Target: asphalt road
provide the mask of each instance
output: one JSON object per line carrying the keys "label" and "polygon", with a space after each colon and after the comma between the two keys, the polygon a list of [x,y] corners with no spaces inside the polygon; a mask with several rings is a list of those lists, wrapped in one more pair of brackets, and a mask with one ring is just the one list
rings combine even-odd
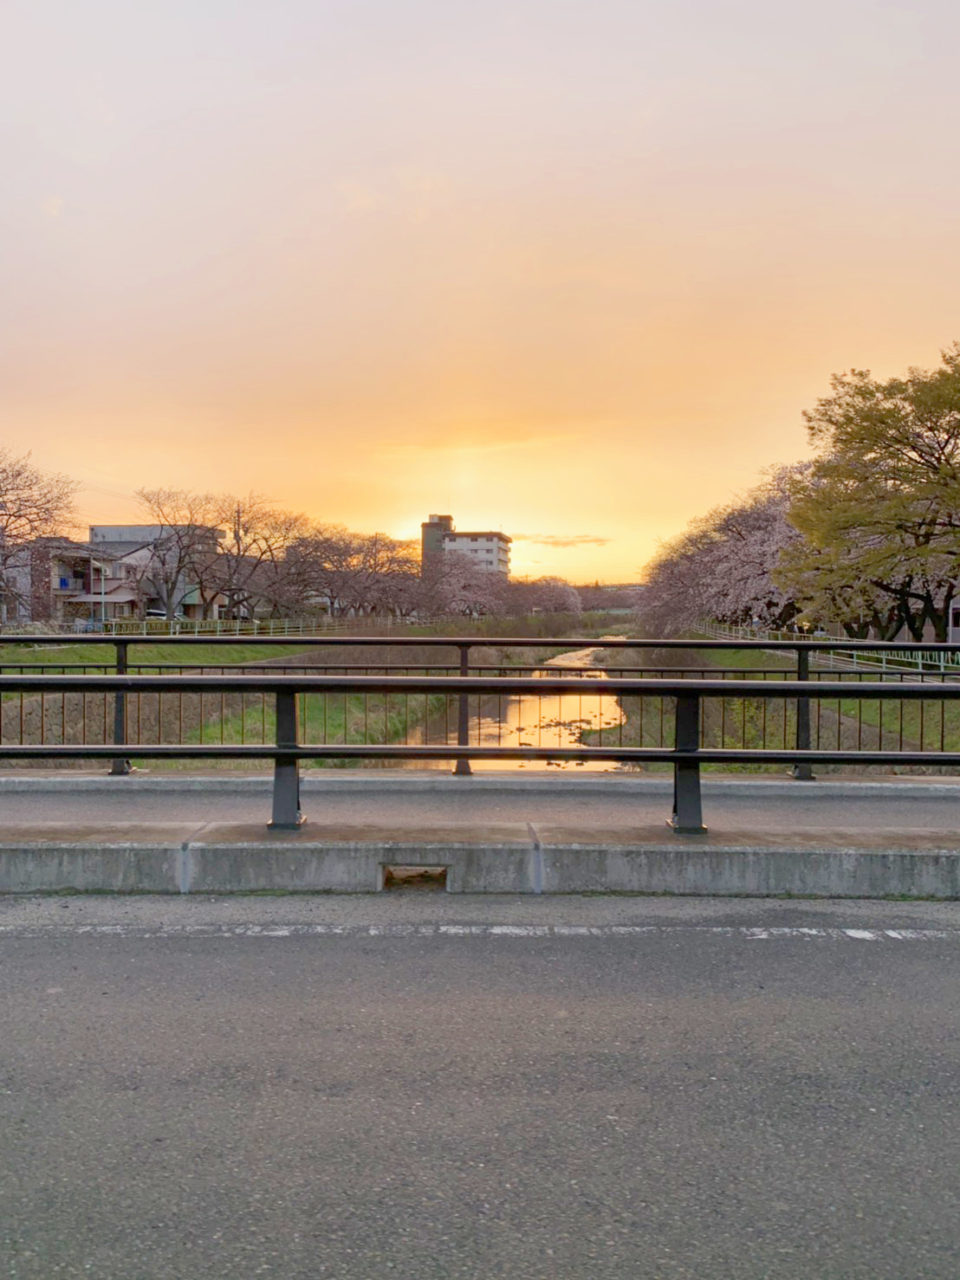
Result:
{"label": "asphalt road", "polygon": [[[469,789],[472,783],[443,779],[430,790],[378,790],[375,783],[316,792],[305,785],[302,803],[307,817],[319,824],[391,826],[424,829],[433,825],[522,823],[611,828],[663,823],[670,815],[672,798],[666,781],[628,788],[614,783],[607,790],[556,786],[525,790]],[[703,816],[713,834],[720,835],[724,829],[797,833],[839,829],[888,832],[939,831],[954,834],[960,825],[960,788],[911,786],[893,782],[885,789],[838,783],[727,784],[705,782]],[[188,789],[166,779],[162,790],[127,789],[127,780],[119,778],[110,789],[54,789],[28,793],[0,790],[0,823],[18,827],[36,823],[109,824],[183,822],[266,823],[270,816],[270,793],[264,784],[228,791]]]}
{"label": "asphalt road", "polygon": [[0,901],[3,1039],[0,1043],[0,1274],[19,1280],[67,1277],[132,1280],[281,1276],[288,1280],[618,1277],[889,1280],[960,1275],[960,984],[960,908],[945,904],[453,900],[412,894],[377,899],[305,900],[34,899]]}

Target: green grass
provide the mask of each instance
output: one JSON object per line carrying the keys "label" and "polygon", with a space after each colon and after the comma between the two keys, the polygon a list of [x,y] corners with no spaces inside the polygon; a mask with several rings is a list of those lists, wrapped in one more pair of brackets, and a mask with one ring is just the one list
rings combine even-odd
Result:
{"label": "green grass", "polygon": [[761,654],[736,650],[719,651],[715,650],[704,650],[699,653],[701,665],[727,669],[745,670],[760,669],[786,673],[796,671],[797,665],[793,657],[779,654],[775,652],[765,652]]}
{"label": "green grass", "polygon": [[[902,749],[960,751],[960,703],[938,701],[933,684],[929,702],[859,699],[855,696],[856,682],[850,681],[851,697],[811,702],[811,714],[814,746],[824,749]],[[732,698],[703,700],[703,746],[753,749],[791,746],[795,743],[796,713],[794,701],[780,699]],[[673,700],[649,698],[626,700],[622,743],[629,746],[672,746],[674,729]],[[758,655],[746,652],[705,650],[673,652],[679,673],[746,672],[758,665]],[[608,651],[602,660],[605,669],[633,669],[647,660],[639,653]],[[792,656],[764,653],[761,658],[763,669],[789,677],[796,669]],[[723,766],[741,772],[782,772],[784,766]],[[597,733],[586,733],[584,742],[597,742]],[[838,674],[830,673],[828,679],[840,678]]]}
{"label": "green grass", "polygon": [[[159,663],[170,663],[182,666],[229,666],[295,655],[304,651],[303,645],[291,640],[289,646],[258,645],[254,643],[231,645],[202,644],[181,646],[159,642],[141,642],[128,647],[128,664],[131,669],[154,666]],[[112,643],[81,645],[67,641],[62,645],[11,644],[0,646],[0,670],[7,674],[24,666],[42,666],[54,672],[72,666],[100,667],[113,671],[116,660],[116,651]]]}
{"label": "green grass", "polygon": [[[887,701],[850,699],[823,701],[822,709],[847,719],[852,726],[856,724],[858,715],[864,727],[873,731],[877,746],[893,750],[903,744],[903,749],[960,751],[960,706],[955,702],[939,702],[933,698],[929,701]],[[829,731],[823,731],[824,747],[831,745]],[[812,711],[815,726],[816,710],[815,705]]]}
{"label": "green grass", "polygon": [[[430,741],[445,741],[448,729],[454,725],[455,712],[444,695],[419,696],[358,694],[307,694],[298,696],[299,740],[304,743],[384,744],[405,742],[413,731],[426,731]],[[198,726],[184,734],[184,743],[273,743],[276,739],[275,700],[256,694],[231,696],[222,715],[219,707]],[[303,763],[326,768],[339,761],[320,760]]]}
{"label": "green grass", "polygon": [[[810,704],[814,743],[828,750],[837,745],[837,717],[840,721],[841,747],[856,746],[858,722],[863,726],[859,736],[864,745],[893,750],[902,744],[904,749],[960,751],[960,702],[940,702],[933,693],[929,702],[847,698],[840,700],[818,700]],[[729,668],[746,666],[755,659],[750,654],[725,651],[704,651],[712,666]],[[773,669],[796,670],[793,658],[770,653],[763,655],[764,666]],[[820,705],[820,740],[817,744],[817,709]],[[841,679],[841,673],[825,673],[827,679]],[[851,688],[856,688],[856,681],[850,679]]]}
{"label": "green grass", "polygon": [[[218,667],[258,662],[310,652],[315,657],[322,653],[330,664],[335,664],[338,658],[355,661],[370,650],[368,646],[359,646],[354,654],[346,646],[306,646],[292,636],[287,644],[258,644],[254,641],[225,644],[201,644],[179,645],[129,636],[126,641],[130,670],[165,663],[194,667]],[[405,637],[450,636],[456,638],[487,640],[494,644],[498,637],[520,636],[534,638],[580,634],[578,615],[546,614],[523,618],[448,619],[438,623],[405,627],[401,633],[385,633],[381,640],[385,647],[399,634]],[[62,645],[37,645],[28,636],[21,641],[0,646],[0,671],[25,666],[41,666],[55,671],[74,666],[114,668],[116,651],[113,641],[78,644],[65,635]],[[516,662],[532,661],[530,649],[514,650]],[[543,648],[544,658],[557,650]],[[336,638],[348,641],[350,637],[342,632]],[[412,661],[424,661],[411,654]],[[430,646],[431,656],[437,651]]]}
{"label": "green grass", "polygon": [[[701,740],[705,747],[754,749],[769,746],[792,745],[795,739],[795,707],[788,701],[735,697],[703,700]],[[756,654],[734,651],[694,650],[663,650],[654,658],[653,650],[606,650],[601,656],[600,666],[612,673],[648,668],[663,675],[707,677],[724,669],[749,675],[762,665],[763,670],[788,675],[793,668],[791,661],[773,654],[764,654],[760,663]],[[673,747],[675,729],[675,699],[651,694],[640,698],[627,698],[620,704],[626,720],[622,727],[622,745],[629,747]],[[784,765],[702,765],[704,772],[732,771],[756,774],[782,774]],[[601,745],[599,731],[585,731],[582,738],[586,745]],[[673,767],[667,763],[644,765],[646,771],[667,771]],[[609,742],[614,731],[604,731],[603,742]]]}

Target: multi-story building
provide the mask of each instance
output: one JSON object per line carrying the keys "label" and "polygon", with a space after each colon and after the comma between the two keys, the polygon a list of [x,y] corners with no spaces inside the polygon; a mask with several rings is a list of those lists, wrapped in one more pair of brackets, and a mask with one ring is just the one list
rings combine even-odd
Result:
{"label": "multi-story building", "polygon": [[454,552],[469,557],[479,568],[509,576],[511,538],[499,531],[456,531],[452,516],[431,514],[428,521],[422,523],[422,564],[424,573],[438,565],[439,557],[448,552]]}
{"label": "multi-story building", "polygon": [[139,601],[138,584],[140,568],[133,557],[93,551],[91,545],[62,537],[48,536],[35,539],[19,548],[7,566],[5,622],[49,622],[57,624],[134,616]]}
{"label": "multi-story building", "polygon": [[179,616],[216,618],[223,598],[213,586],[201,592],[196,565],[218,554],[219,530],[186,526],[91,526],[88,543],[62,537],[41,537],[24,544],[6,557],[0,575],[0,623],[50,622],[60,625],[102,622],[142,614],[172,612]]}

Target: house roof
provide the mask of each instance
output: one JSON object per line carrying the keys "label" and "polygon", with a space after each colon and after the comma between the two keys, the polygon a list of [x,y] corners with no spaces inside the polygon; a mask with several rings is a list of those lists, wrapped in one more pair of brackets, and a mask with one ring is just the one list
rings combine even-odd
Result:
{"label": "house roof", "polygon": [[90,545],[90,551],[94,556],[120,558],[145,548],[151,548],[154,544],[150,542],[112,541],[98,541]]}
{"label": "house roof", "polygon": [[88,544],[79,542],[69,538],[56,536],[47,537],[34,539],[30,545],[39,549],[48,551],[53,555],[73,555],[88,558],[90,554],[90,548]]}
{"label": "house roof", "polygon": [[69,603],[98,603],[102,600],[111,603],[128,603],[137,601],[137,593],[128,587],[116,587],[105,591],[102,595],[98,592],[94,593],[81,593],[67,597]]}

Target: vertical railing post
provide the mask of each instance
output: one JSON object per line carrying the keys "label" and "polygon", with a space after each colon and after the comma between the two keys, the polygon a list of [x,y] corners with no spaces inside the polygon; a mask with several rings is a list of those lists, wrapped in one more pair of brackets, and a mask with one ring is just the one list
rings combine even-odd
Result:
{"label": "vertical railing post", "polygon": [[[811,750],[811,733],[810,699],[801,697],[797,699],[796,726],[796,750]],[[797,649],[797,681],[808,681],[810,674],[810,651],[805,649]],[[792,776],[797,780],[814,780],[811,764],[804,762],[797,762],[792,769]]]}
{"label": "vertical railing post", "polygon": [[[458,746],[464,747],[469,745],[469,696],[461,693],[458,697],[458,721],[457,742]],[[459,650],[460,659],[459,672],[461,677],[469,676],[469,667],[470,645],[460,645]],[[466,776],[472,774],[470,762],[467,758],[462,757],[457,759],[454,771],[455,775]]]}
{"label": "vertical railing post", "polygon": [[[118,746],[126,744],[127,731],[126,698],[125,692],[117,691],[114,696],[114,712],[113,743]],[[128,666],[127,655],[128,643],[124,640],[115,639],[115,671],[117,675],[127,674]],[[122,757],[112,759],[110,772],[110,776],[124,776],[130,774],[132,767],[129,759]]]}
{"label": "vertical railing post", "polygon": [[[691,834],[705,832],[702,815],[699,760],[677,760],[674,765],[674,799],[672,820],[668,823],[676,834]],[[699,746],[700,697],[695,694],[681,694],[676,699],[675,751],[696,751]]]}
{"label": "vertical railing post", "polygon": [[[272,817],[268,827],[275,829],[296,829],[305,821],[300,806],[300,781],[298,756],[278,754],[275,758]],[[278,691],[276,695],[276,742],[279,749],[298,746],[298,696],[295,692]]]}

